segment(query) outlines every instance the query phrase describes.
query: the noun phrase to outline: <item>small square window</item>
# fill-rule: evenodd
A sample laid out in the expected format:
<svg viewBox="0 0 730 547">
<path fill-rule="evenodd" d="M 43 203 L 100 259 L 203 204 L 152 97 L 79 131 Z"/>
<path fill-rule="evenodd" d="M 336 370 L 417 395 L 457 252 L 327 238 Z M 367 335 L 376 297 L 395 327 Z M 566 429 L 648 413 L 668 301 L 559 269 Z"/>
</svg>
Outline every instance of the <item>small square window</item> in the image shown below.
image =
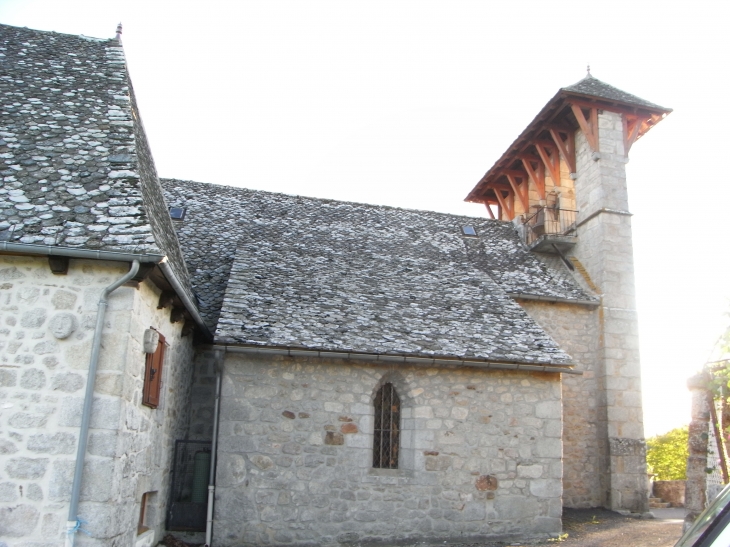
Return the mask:
<svg viewBox="0 0 730 547">
<path fill-rule="evenodd" d="M 471 237 L 477 237 L 477 233 L 473 225 L 466 225 L 462 227 L 462 233 L 464 236 Z"/>
<path fill-rule="evenodd" d="M 170 207 L 169 210 L 170 215 L 171 219 L 176 220 L 183 220 L 186 212 L 185 208 L 181 207 Z"/>
<path fill-rule="evenodd" d="M 148 492 L 143 494 L 141 499 L 139 519 L 137 529 L 137 534 L 140 535 L 147 531 L 155 524 L 157 495 L 156 491 Z"/>
</svg>

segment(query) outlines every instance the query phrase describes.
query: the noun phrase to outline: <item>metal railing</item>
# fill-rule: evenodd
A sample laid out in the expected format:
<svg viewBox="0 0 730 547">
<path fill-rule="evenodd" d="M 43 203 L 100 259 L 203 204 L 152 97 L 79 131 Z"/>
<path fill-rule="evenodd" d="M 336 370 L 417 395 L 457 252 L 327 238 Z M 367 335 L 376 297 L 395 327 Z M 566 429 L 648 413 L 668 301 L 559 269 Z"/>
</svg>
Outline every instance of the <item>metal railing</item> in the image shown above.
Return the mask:
<svg viewBox="0 0 730 547">
<path fill-rule="evenodd" d="M 574 230 L 576 221 L 577 211 L 573 210 L 545 207 L 541 207 L 536 212 L 525 218 L 524 223 L 524 231 L 525 241 L 528 246 L 542 237 L 547 235 L 566 236 L 575 236 Z"/>
</svg>

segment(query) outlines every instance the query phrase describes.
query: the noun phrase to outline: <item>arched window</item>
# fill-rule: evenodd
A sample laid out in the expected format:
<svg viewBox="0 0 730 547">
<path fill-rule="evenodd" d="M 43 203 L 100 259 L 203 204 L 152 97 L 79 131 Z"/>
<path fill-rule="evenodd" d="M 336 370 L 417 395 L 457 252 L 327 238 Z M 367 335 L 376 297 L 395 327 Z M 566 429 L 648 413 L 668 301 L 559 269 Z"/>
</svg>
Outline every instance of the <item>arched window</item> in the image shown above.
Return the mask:
<svg viewBox="0 0 730 547">
<path fill-rule="evenodd" d="M 401 409 L 400 400 L 394 387 L 391 383 L 386 383 L 377 392 L 374 402 L 374 429 L 373 468 L 397 469 L 398 465 L 400 442 L 400 417 Z"/>
</svg>

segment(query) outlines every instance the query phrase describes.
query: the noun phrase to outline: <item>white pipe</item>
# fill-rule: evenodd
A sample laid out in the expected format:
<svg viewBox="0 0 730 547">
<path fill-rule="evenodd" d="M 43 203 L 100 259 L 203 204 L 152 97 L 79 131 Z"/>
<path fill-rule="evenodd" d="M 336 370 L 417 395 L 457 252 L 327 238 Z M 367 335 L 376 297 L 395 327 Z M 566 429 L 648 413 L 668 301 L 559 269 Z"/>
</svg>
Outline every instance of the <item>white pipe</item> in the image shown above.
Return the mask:
<svg viewBox="0 0 730 547">
<path fill-rule="evenodd" d="M 152 262 L 157 263 L 164 259 L 164 255 L 132 253 L 113 251 L 96 250 L 45 245 L 17 243 L 13 242 L 0 242 L 0 251 L 12 253 L 17 253 L 33 255 L 52 256 L 61 256 L 74 258 L 91 259 L 131 262 L 137 260 L 142 263 L 147 263 Z"/>
<path fill-rule="evenodd" d="M 446 358 L 402 355 L 333 351 L 300 348 L 276 347 L 272 348 L 256 346 L 220 345 L 216 344 L 212 348 L 234 353 L 269 355 L 283 355 L 295 357 L 315 357 L 352 360 L 362 360 L 370 362 L 400 363 L 418 365 L 456 368 L 463 367 L 470 367 L 484 369 L 515 370 L 537 372 L 555 372 L 567 374 L 582 375 L 581 371 L 572 369 L 577 364 L 548 363 L 544 365 L 527 363 L 508 362 L 473 358 Z"/>
<path fill-rule="evenodd" d="M 103 290 L 99 300 L 96 324 L 93 340 L 83 409 L 77 451 L 71 497 L 67 522 L 66 547 L 73 547 L 78 524 L 78 508 L 85 457 L 90 423 L 97 369 L 101 346 L 101 341 L 109 295 L 136 275 L 140 266 L 139 260 L 134 259 L 128 272 L 123 276 Z"/>
<path fill-rule="evenodd" d="M 217 449 L 218 429 L 220 401 L 222 365 L 217 364 L 216 391 L 214 409 L 214 414 L 213 433 L 211 450 L 210 469 L 208 492 L 206 530 L 206 536 L 205 543 L 206 547 L 210 547 L 212 543 L 212 533 L 215 486 L 215 478 Z"/>
<path fill-rule="evenodd" d="M 514 293 L 508 292 L 507 294 L 512 298 L 527 300 L 542 301 L 556 303 L 561 303 L 578 305 L 590 307 L 597 307 L 601 304 L 599 300 L 571 299 L 567 298 L 547 296 L 543 296 L 521 293 Z"/>
<path fill-rule="evenodd" d="M 124 252 L 84 249 L 44 245 L 9 242 L 0 242 L 0 252 L 5 252 L 47 256 L 60 256 L 85 259 L 93 259 L 130 262 L 136 260 L 143 263 L 156 263 L 199 327 L 208 340 L 212 340 L 213 336 L 198 311 L 197 304 L 190 299 L 186 290 L 173 271 L 166 256 L 153 254 L 126 253 Z"/>
<path fill-rule="evenodd" d="M 188 296 L 187 292 L 175 275 L 166 256 L 157 264 L 176 293 L 192 316 L 196 323 L 208 340 L 212 340 L 213 336 L 198 311 L 197 306 Z"/>
</svg>

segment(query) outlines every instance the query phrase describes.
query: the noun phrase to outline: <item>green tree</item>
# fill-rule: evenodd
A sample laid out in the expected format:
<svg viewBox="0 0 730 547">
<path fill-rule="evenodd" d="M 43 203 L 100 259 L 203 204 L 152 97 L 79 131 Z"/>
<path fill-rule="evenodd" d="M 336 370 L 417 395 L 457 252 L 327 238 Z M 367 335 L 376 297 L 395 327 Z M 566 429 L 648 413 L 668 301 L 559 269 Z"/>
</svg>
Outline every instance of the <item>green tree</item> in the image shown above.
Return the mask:
<svg viewBox="0 0 730 547">
<path fill-rule="evenodd" d="M 686 476 L 686 469 L 688 454 L 688 425 L 670 431 L 662 435 L 658 435 L 647 440 L 647 463 L 649 472 L 655 474 L 657 480 L 684 480 Z"/>
</svg>

